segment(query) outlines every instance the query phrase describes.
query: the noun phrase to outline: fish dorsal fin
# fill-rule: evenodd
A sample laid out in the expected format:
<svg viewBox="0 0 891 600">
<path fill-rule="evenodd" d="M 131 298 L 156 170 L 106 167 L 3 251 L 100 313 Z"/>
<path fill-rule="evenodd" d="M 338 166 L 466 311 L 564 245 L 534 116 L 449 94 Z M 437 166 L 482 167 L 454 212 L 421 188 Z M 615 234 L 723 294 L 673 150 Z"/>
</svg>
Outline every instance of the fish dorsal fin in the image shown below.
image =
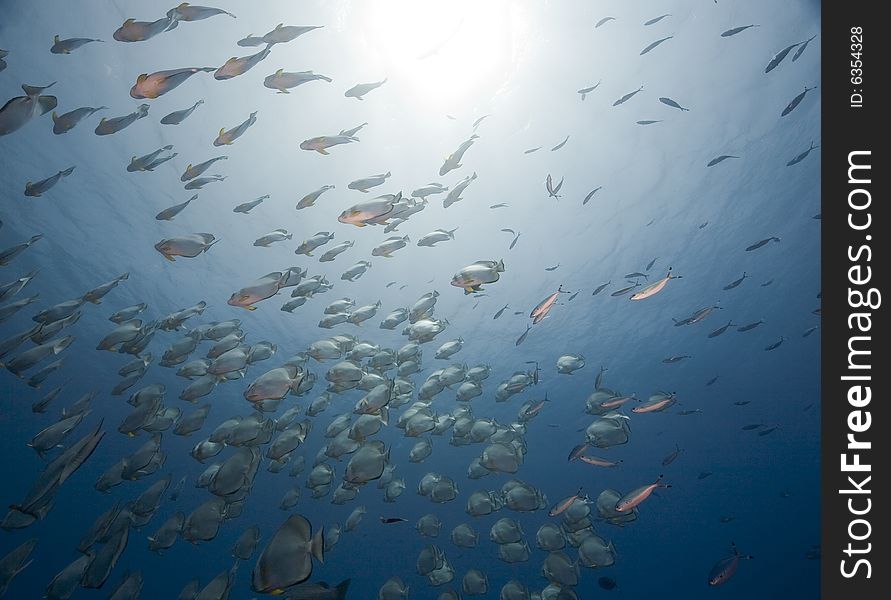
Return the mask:
<svg viewBox="0 0 891 600">
<path fill-rule="evenodd" d="M 130 18 L 126 19 L 122 26 L 127 26 L 132 24 L 136 21 L 135 20 L 134 18 Z"/>
<path fill-rule="evenodd" d="M 55 35 L 54 38 L 54 44 L 58 44 L 60 41 L 60 37 L 59 35 Z"/>
<path fill-rule="evenodd" d="M 283 70 L 284 69 L 280 68 L 275 72 L 275 76 L 281 76 L 283 72 Z"/>
</svg>

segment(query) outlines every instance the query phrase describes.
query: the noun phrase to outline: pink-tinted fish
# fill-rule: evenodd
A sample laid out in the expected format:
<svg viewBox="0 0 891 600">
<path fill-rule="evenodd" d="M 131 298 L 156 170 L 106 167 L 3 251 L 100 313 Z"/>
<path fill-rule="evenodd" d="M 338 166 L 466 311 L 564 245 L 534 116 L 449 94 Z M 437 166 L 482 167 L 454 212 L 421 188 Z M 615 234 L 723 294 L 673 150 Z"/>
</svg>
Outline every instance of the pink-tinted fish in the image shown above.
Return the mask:
<svg viewBox="0 0 891 600">
<path fill-rule="evenodd" d="M 710 586 L 716 586 L 725 583 L 737 570 L 739 565 L 739 561 L 745 559 L 747 560 L 755 558 L 751 555 L 741 555 L 736 547 L 735 543 L 731 542 L 732 555 L 721 559 L 713 566 L 709 574 L 708 582 Z"/>
<path fill-rule="evenodd" d="M 668 488 L 672 485 L 663 483 L 661 473 L 655 482 L 635 489 L 621 497 L 614 507 L 617 512 L 627 512 L 638 506 L 644 501 L 658 488 Z"/>
<path fill-rule="evenodd" d="M 636 394 L 633 394 L 629 396 L 618 396 L 605 401 L 600 404 L 600 408 L 617 408 L 623 405 L 631 400 L 636 400 Z"/>
<path fill-rule="evenodd" d="M 616 461 L 612 461 L 605 459 L 597 457 L 592 457 L 584 455 L 579 455 L 578 459 L 585 463 L 593 466 L 604 467 L 608 468 L 616 466 L 622 462 L 621 460 Z"/>
<path fill-rule="evenodd" d="M 632 407 L 632 412 L 640 414 L 661 411 L 673 405 L 676 401 L 676 396 L 674 393 L 670 394 L 660 393 L 651 398 L 647 401 L 633 408 Z"/>
<path fill-rule="evenodd" d="M 670 280 L 683 278 L 682 276 L 672 275 L 672 271 L 670 267 L 667 274 L 667 276 L 647 286 L 640 291 L 630 296 L 630 300 L 642 300 L 650 297 L 662 291 Z"/>
<path fill-rule="evenodd" d="M 581 486 L 575 494 L 564 499 L 559 502 L 552 507 L 549 512 L 549 516 L 553 517 L 559 515 L 569 508 L 575 501 L 580 499 L 584 501 L 588 498 L 582 495 L 582 490 Z"/>
<path fill-rule="evenodd" d="M 562 284 L 558 289 L 558 290 L 539 303 L 532 311 L 529 318 L 533 318 L 533 324 L 536 324 L 545 318 L 555 303 L 560 293 L 570 293 L 562 290 Z"/>
</svg>

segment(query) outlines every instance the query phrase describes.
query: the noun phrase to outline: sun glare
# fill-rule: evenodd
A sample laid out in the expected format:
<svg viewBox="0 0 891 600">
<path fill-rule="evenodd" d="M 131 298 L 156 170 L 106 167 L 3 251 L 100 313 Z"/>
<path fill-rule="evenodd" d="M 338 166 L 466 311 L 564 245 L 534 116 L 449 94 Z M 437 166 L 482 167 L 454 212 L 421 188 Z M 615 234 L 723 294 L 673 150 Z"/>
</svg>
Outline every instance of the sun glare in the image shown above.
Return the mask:
<svg viewBox="0 0 891 600">
<path fill-rule="evenodd" d="M 374 4 L 368 15 L 369 49 L 376 54 L 391 75 L 409 83 L 417 94 L 428 102 L 444 107 L 451 107 L 490 86 L 496 91 L 511 72 L 518 39 L 522 30 L 522 19 L 518 9 L 508 0 L 385 0 Z"/>
</svg>

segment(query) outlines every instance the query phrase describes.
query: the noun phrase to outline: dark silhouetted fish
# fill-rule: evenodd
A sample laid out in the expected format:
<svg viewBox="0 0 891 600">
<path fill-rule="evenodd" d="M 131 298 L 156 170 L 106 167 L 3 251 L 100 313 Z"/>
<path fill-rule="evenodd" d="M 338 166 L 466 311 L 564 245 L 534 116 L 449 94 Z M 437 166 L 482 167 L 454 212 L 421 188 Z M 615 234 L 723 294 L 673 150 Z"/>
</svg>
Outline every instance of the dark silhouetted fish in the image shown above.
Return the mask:
<svg viewBox="0 0 891 600">
<path fill-rule="evenodd" d="M 644 26 L 649 26 L 659 22 L 660 21 L 672 15 L 670 14 L 664 14 L 657 17 L 653 18 L 649 20 L 644 23 Z"/>
<path fill-rule="evenodd" d="M 750 25 L 734 27 L 721 33 L 721 37 L 730 37 L 735 35 L 747 29 L 755 27 L 759 27 L 761 25 L 754 24 L 750 24 Z"/>
<path fill-rule="evenodd" d="M 766 67 L 764 72 L 768 73 L 775 68 L 782 62 L 792 49 L 800 45 L 800 43 L 795 43 L 785 48 L 776 54 L 770 61 Z"/>
<path fill-rule="evenodd" d="M 808 91 L 816 89 L 817 85 L 812 88 L 805 87 L 804 91 L 795 97 L 786 107 L 781 113 L 781 117 L 786 116 L 794 110 L 801 102 L 804 98 Z"/>
<path fill-rule="evenodd" d="M 714 158 L 706 165 L 709 167 L 716 165 L 728 159 L 734 158 L 737 159 L 741 157 L 733 155 L 721 155 Z"/>
<path fill-rule="evenodd" d="M 643 90 L 643 86 L 634 91 L 627 93 L 613 103 L 614 107 L 622 104 L 626 102 L 641 91 Z"/>
<path fill-rule="evenodd" d="M 786 163 L 786 166 L 792 166 L 804 160 L 810 153 L 813 149 L 820 148 L 811 141 L 809 148 L 802 152 Z"/>
<path fill-rule="evenodd" d="M 653 42 L 644 48 L 640 53 L 641 56 L 649 52 L 661 44 L 668 40 L 672 39 L 675 36 L 668 36 L 657 40 Z"/>
<path fill-rule="evenodd" d="M 689 112 L 689 109 L 682 106 L 678 103 L 672 99 L 667 97 L 659 97 L 659 101 L 666 105 L 680 110 Z"/>
</svg>

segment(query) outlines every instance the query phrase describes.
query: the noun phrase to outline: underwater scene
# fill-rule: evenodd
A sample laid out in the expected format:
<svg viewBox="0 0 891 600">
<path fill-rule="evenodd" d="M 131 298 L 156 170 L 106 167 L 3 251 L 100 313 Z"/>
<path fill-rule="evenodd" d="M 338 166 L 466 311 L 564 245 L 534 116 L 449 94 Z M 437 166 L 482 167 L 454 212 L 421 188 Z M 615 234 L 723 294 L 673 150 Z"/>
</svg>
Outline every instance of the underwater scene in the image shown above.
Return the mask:
<svg viewBox="0 0 891 600">
<path fill-rule="evenodd" d="M 815 598 L 820 592 L 820 6 L 817 1 L 617 0 L 218 0 L 211 7 L 149 0 L 5 0 L 0 7 L 0 448 L 0 597 L 14 599 L 342 600 Z"/>
</svg>

